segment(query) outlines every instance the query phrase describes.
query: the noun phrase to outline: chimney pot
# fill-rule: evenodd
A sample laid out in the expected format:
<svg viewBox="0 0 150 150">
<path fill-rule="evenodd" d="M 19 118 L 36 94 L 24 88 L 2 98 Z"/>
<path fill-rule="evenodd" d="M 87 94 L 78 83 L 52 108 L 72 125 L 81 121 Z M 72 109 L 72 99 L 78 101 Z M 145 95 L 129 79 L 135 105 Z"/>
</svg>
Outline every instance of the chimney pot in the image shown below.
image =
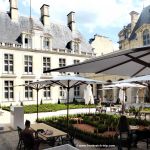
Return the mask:
<svg viewBox="0 0 150 150">
<path fill-rule="evenodd" d="M 18 5 L 17 7 L 18 3 L 18 0 L 9 0 L 10 4 L 10 16 L 12 20 L 12 21 L 17 22 L 18 22 L 19 17 L 18 12 Z"/>
<path fill-rule="evenodd" d="M 135 25 L 137 22 L 139 15 L 140 14 L 135 11 L 131 11 L 130 13 L 131 17 L 131 31 L 134 29 Z"/>
<path fill-rule="evenodd" d="M 44 5 L 40 8 L 41 12 L 41 20 L 44 26 L 49 26 L 50 25 L 49 14 L 49 5 L 45 4 L 42 4 Z"/>
<path fill-rule="evenodd" d="M 69 27 L 71 31 L 75 31 L 76 29 L 75 16 L 75 12 L 71 11 L 67 16 L 68 20 L 68 27 Z"/>
</svg>

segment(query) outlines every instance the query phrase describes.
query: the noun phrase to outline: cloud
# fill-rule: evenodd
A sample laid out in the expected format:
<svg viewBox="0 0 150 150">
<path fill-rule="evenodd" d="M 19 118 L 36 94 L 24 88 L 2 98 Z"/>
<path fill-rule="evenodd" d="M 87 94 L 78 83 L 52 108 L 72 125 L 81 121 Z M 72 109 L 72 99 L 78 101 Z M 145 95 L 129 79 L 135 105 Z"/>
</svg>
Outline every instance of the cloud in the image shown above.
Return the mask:
<svg viewBox="0 0 150 150">
<path fill-rule="evenodd" d="M 55 22 L 60 22 L 64 24 L 66 24 L 67 17 L 65 16 L 71 11 L 75 11 L 76 13 L 76 17 L 79 22 L 76 23 L 82 24 L 82 26 L 93 28 L 93 30 L 97 27 L 105 28 L 109 28 L 110 26 L 115 27 L 119 27 L 125 25 L 128 21 L 129 23 L 130 19 L 129 12 L 133 10 L 137 11 L 141 11 L 142 7 L 142 0 L 100 0 L 102 1 L 96 0 L 86 0 L 86 2 L 82 0 L 62 0 L 64 1 L 56 0 L 32 0 L 32 8 L 39 16 L 40 14 L 40 7 L 41 7 L 43 3 L 49 4 L 50 6 L 50 12 L 51 20 Z M 29 0 L 23 0 L 23 4 L 27 4 L 27 1 L 29 5 Z M 148 0 L 144 2 L 147 3 Z"/>
<path fill-rule="evenodd" d="M 129 13 L 133 10 L 139 12 L 139 14 L 142 10 L 144 5 L 145 7 L 150 4 L 150 0 L 85 0 L 35 0 L 31 0 L 32 11 L 32 15 L 37 17 L 40 18 L 40 9 L 43 4 L 48 4 L 50 7 L 49 11 L 50 13 L 50 18 L 51 22 L 53 22 L 67 25 L 67 14 L 72 11 L 76 12 L 75 16 L 76 22 L 79 30 L 82 31 L 89 31 L 85 33 L 88 37 L 88 33 L 92 33 L 93 31 L 93 36 L 98 30 L 96 29 L 100 29 L 106 31 L 106 28 L 110 33 L 111 31 L 110 29 L 116 28 L 120 29 L 125 25 L 126 25 L 131 22 L 130 21 L 130 17 Z M 18 0 L 19 2 L 19 9 L 21 14 L 25 15 L 28 10 L 29 12 L 29 8 L 30 0 Z M 8 0 L 1 0 L 0 3 L 0 11 L 3 10 L 8 10 L 9 5 Z M 116 33 L 116 37 L 118 37 L 118 33 Z"/>
<path fill-rule="evenodd" d="M 7 0 L 1 0 L 0 3 L 0 12 L 4 12 L 9 10 L 9 1 Z"/>
</svg>

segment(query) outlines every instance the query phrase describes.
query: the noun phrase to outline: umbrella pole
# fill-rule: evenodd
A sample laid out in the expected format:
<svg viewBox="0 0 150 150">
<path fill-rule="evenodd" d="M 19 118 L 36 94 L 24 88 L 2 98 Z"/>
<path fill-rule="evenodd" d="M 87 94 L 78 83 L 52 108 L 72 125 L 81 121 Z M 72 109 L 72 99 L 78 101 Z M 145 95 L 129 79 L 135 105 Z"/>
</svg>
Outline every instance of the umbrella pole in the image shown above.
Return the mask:
<svg viewBox="0 0 150 150">
<path fill-rule="evenodd" d="M 67 88 L 67 135 L 69 132 L 69 88 Z"/>
<path fill-rule="evenodd" d="M 69 135 L 69 93 L 70 87 L 69 86 L 69 82 L 68 80 L 67 93 L 67 135 Z"/>
<path fill-rule="evenodd" d="M 122 110 L 122 114 L 124 114 L 125 108 L 125 90 L 123 88 L 123 99 Z"/>
<path fill-rule="evenodd" d="M 38 122 L 38 90 L 39 92 L 38 88 L 38 84 L 37 86 L 37 121 L 35 122 Z"/>
</svg>

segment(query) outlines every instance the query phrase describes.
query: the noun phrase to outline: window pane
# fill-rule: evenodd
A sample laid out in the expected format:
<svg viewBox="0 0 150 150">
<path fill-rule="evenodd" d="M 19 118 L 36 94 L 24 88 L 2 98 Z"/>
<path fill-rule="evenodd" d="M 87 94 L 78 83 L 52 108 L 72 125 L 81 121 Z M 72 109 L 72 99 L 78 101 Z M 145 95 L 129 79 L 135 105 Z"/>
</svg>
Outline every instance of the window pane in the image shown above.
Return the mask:
<svg viewBox="0 0 150 150">
<path fill-rule="evenodd" d="M 8 99 L 8 92 L 5 92 L 5 98 Z"/>
<path fill-rule="evenodd" d="M 5 66 L 5 71 L 8 71 L 8 66 Z"/>
<path fill-rule="evenodd" d="M 10 92 L 10 98 L 13 98 L 13 92 Z"/>
</svg>

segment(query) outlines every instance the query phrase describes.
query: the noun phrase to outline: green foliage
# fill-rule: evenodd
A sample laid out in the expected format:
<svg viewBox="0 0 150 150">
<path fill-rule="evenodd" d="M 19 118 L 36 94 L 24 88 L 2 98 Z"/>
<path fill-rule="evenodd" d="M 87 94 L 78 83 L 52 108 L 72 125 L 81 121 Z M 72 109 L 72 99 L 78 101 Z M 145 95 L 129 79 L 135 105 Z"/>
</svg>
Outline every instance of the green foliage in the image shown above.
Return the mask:
<svg viewBox="0 0 150 150">
<path fill-rule="evenodd" d="M 65 110 L 67 108 L 66 104 L 41 104 L 43 105 L 39 105 L 39 112 L 49 112 L 61 110 Z M 37 105 L 33 104 L 35 105 L 24 105 L 24 112 L 27 113 L 36 113 L 37 111 Z M 89 108 L 88 107 L 87 105 L 83 105 L 79 104 L 80 105 L 70 104 L 69 107 L 69 109 L 85 108 Z M 7 106 L 3 107 L 3 109 L 10 111 L 10 107 L 5 107 Z M 95 107 L 94 105 L 90 107 Z"/>
<path fill-rule="evenodd" d="M 105 137 L 97 133 L 102 133 L 108 130 L 108 126 L 113 125 L 113 128 L 116 129 L 120 116 L 118 115 L 99 114 L 78 114 L 76 115 L 69 115 L 69 118 L 78 117 L 82 117 L 84 124 L 88 124 L 93 126 L 94 127 L 95 127 L 94 133 L 89 132 L 87 131 L 83 131 L 79 129 L 75 129 L 72 125 L 75 122 L 69 120 L 69 133 L 71 134 L 76 130 L 76 138 L 80 138 L 79 139 L 87 142 L 90 144 L 107 144 L 105 145 L 112 144 L 116 144 L 116 137 Z M 67 132 L 67 123 L 66 116 L 60 116 L 58 117 L 46 117 L 48 118 L 39 119 L 39 121 L 46 123 L 54 127 L 64 131 Z M 150 125 L 150 122 L 143 120 L 132 118 L 128 118 L 130 126 L 131 125 Z"/>
<path fill-rule="evenodd" d="M 146 111 L 150 111 L 150 108 L 147 108 L 147 107 L 142 110 Z"/>
<path fill-rule="evenodd" d="M 104 124 L 100 124 L 97 126 L 98 132 L 98 133 L 102 133 L 106 131 L 107 131 L 107 126 Z"/>
<path fill-rule="evenodd" d="M 95 132 L 93 133 L 86 131 L 81 130 L 77 128 L 74 128 L 72 125 L 73 122 L 71 121 L 69 121 L 69 134 L 74 134 L 75 131 L 76 133 L 76 138 L 80 138 L 78 139 L 88 142 L 90 144 L 115 144 L 115 142 L 116 142 L 114 138 L 110 137 L 106 137 L 102 136 L 99 134 L 97 134 L 97 130 L 99 132 L 103 132 L 107 130 L 107 126 L 103 124 L 99 125 L 98 124 L 98 129 L 95 129 Z M 67 131 L 66 116 L 60 116 L 58 117 L 51 117 L 40 119 L 38 120 L 41 122 L 43 122 L 54 127 L 64 131 L 66 132 Z M 86 120 L 89 121 L 91 121 L 89 120 L 92 119 L 92 115 L 91 113 L 89 117 L 89 114 L 85 114 L 81 116 Z M 76 117 L 78 116 L 76 115 L 73 115 L 69 116 L 69 118 Z M 91 119 L 87 119 L 89 118 L 90 118 Z"/>
</svg>

